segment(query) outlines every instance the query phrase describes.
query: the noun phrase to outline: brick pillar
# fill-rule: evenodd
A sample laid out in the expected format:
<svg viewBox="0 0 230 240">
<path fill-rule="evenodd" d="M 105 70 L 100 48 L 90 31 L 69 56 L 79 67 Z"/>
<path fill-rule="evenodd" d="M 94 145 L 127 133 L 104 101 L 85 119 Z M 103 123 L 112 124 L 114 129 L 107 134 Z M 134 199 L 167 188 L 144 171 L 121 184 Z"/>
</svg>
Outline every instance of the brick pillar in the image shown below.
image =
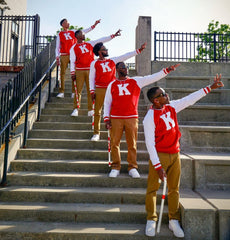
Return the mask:
<svg viewBox="0 0 230 240">
<path fill-rule="evenodd" d="M 136 56 L 135 60 L 136 66 L 137 75 L 142 76 L 151 74 L 151 44 L 152 40 L 151 35 L 151 17 L 143 16 L 139 16 L 137 28 L 136 26 L 136 48 L 140 48 L 141 44 L 142 44 L 145 42 L 147 42 L 147 46 L 146 48 L 140 55 Z"/>
</svg>

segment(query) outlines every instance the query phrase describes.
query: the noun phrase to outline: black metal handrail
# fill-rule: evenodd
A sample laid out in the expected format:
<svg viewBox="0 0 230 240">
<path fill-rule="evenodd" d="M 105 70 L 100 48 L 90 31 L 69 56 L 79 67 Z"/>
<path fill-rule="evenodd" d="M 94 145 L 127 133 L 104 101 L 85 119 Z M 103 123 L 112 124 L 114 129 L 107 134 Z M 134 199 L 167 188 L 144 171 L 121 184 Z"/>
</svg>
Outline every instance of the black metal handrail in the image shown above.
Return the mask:
<svg viewBox="0 0 230 240">
<path fill-rule="evenodd" d="M 1 99 L 0 120 L 1 128 L 0 135 L 1 143 L 5 143 L 4 163 L 3 168 L 3 175 L 1 183 L 1 187 L 6 185 L 6 180 L 8 161 L 9 141 L 10 137 L 10 133 L 14 128 L 20 117 L 25 111 L 25 118 L 24 133 L 23 146 L 27 145 L 26 144 L 27 136 L 27 127 L 28 115 L 29 103 L 32 98 L 38 93 L 38 109 L 37 120 L 41 119 L 40 118 L 41 106 L 41 91 L 44 80 L 49 79 L 48 101 L 50 100 L 51 86 L 51 72 L 55 65 L 56 64 L 54 47 L 55 49 L 55 39 L 49 45 L 48 44 L 39 55 L 25 65 L 24 69 L 14 78 L 13 83 L 9 82 L 6 89 L 3 89 Z"/>
<path fill-rule="evenodd" d="M 165 61 L 178 61 L 201 62 L 230 62 L 230 34 L 217 34 L 195 33 L 182 33 L 162 32 L 158 32 L 154 31 L 154 60 Z"/>
</svg>

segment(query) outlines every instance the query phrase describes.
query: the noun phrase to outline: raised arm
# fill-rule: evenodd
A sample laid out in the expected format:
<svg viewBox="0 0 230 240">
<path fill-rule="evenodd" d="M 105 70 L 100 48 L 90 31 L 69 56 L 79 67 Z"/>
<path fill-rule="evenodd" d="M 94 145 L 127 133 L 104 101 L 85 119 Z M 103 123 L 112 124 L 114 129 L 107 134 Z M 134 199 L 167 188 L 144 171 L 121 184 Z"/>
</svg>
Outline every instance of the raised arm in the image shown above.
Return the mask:
<svg viewBox="0 0 230 240">
<path fill-rule="evenodd" d="M 84 29 L 81 31 L 85 33 L 85 34 L 93 30 L 97 25 L 98 24 L 100 23 L 101 19 L 97 20 L 96 20 L 94 24 L 90 27 L 86 29 Z"/>
<path fill-rule="evenodd" d="M 107 37 L 103 37 L 99 39 L 87 42 L 89 43 L 94 47 L 96 43 L 100 42 L 104 43 L 109 41 L 116 37 L 121 35 L 121 30 L 119 29 L 116 33 L 108 36 Z"/>
<path fill-rule="evenodd" d="M 224 86 L 223 82 L 221 80 L 221 73 L 220 75 L 216 74 L 215 78 L 214 76 L 214 80 L 213 84 L 203 88 L 197 91 L 192 93 L 185 97 L 178 100 L 172 101 L 170 101 L 170 105 L 174 107 L 177 113 L 188 107 L 194 104 L 203 97 L 207 95 L 210 91 Z"/>
<path fill-rule="evenodd" d="M 142 77 L 134 77 L 134 78 L 137 82 L 137 83 L 140 88 L 144 88 L 143 87 L 158 81 L 163 78 L 169 73 L 172 71 L 175 71 L 178 66 L 180 66 L 180 64 L 175 64 L 177 65 L 173 65 L 163 69 L 160 71 L 151 75 L 146 76 Z"/>
<path fill-rule="evenodd" d="M 118 62 L 122 62 L 141 53 L 146 47 L 146 43 L 142 44 L 140 48 L 135 50 L 136 51 L 129 52 L 124 54 L 120 56 L 111 58 L 111 61 L 112 59 L 115 63 L 116 65 Z"/>
</svg>

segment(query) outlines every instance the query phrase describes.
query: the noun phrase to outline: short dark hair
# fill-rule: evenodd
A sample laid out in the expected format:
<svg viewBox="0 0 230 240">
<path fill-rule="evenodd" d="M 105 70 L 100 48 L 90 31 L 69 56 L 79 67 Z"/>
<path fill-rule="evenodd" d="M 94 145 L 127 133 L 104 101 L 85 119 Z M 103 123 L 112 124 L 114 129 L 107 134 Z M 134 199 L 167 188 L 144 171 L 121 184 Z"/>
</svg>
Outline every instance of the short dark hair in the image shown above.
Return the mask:
<svg viewBox="0 0 230 240">
<path fill-rule="evenodd" d="M 65 18 L 60 21 L 60 25 L 62 26 L 63 22 L 68 19 Z"/>
<path fill-rule="evenodd" d="M 150 88 L 147 92 L 147 96 L 150 102 L 152 102 L 153 98 L 155 97 L 156 93 L 157 90 L 161 88 L 159 87 L 154 87 Z"/>
<path fill-rule="evenodd" d="M 77 37 L 77 35 L 81 32 L 83 31 L 81 30 L 77 30 L 75 33 L 75 37 Z"/>
<path fill-rule="evenodd" d="M 101 48 L 103 45 L 103 44 L 104 43 L 100 42 L 98 43 L 93 47 L 93 51 L 96 56 L 99 56 L 98 52 Z"/>
<path fill-rule="evenodd" d="M 121 63 L 126 64 L 123 62 L 118 62 L 116 65 L 116 70 Z"/>
</svg>

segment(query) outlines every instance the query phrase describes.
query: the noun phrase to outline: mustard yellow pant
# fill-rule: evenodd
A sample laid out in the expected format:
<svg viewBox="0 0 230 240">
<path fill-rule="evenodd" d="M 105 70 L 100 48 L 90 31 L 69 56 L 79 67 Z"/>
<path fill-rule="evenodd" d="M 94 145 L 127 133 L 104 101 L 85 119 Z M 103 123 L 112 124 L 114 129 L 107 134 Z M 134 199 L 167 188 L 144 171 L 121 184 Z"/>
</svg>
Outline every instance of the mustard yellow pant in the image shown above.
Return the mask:
<svg viewBox="0 0 230 240">
<path fill-rule="evenodd" d="M 89 88 L 89 70 L 76 70 L 76 83 L 78 95 L 79 105 L 81 105 L 81 100 L 82 90 L 85 82 L 87 91 L 88 107 L 88 111 L 91 111 L 92 109 L 92 101 Z M 76 96 L 75 94 L 74 101 L 74 108 L 77 108 L 77 105 Z"/>
<path fill-rule="evenodd" d="M 60 56 L 60 71 L 61 83 L 59 89 L 59 93 L 64 93 L 65 85 L 65 80 L 66 70 L 68 66 L 68 64 L 70 60 L 70 59 L 69 55 L 62 55 L 64 56 Z M 72 93 L 74 93 L 74 86 L 72 82 Z"/>
<path fill-rule="evenodd" d="M 128 171 L 133 168 L 138 168 L 137 162 L 137 158 L 136 154 L 137 150 L 137 141 L 138 123 L 138 119 L 136 118 L 131 118 L 129 119 L 111 119 L 111 126 L 112 124 L 111 133 L 111 145 L 112 169 L 120 170 L 121 168 L 120 144 L 120 141 L 122 137 L 123 133 L 124 130 L 125 132 L 127 145 L 128 147 L 128 153 L 127 157 L 128 167 Z"/>
<path fill-rule="evenodd" d="M 168 198 L 168 210 L 169 220 L 173 219 L 180 220 L 179 203 L 179 195 L 180 175 L 181 171 L 180 154 L 178 153 L 174 154 L 162 153 L 158 153 L 158 154 L 162 167 L 166 172 L 167 176 Z M 147 220 L 152 220 L 157 221 L 158 217 L 157 218 L 156 207 L 157 195 L 156 193 L 160 186 L 158 174 L 151 162 L 149 159 L 149 171 L 147 187 L 146 198 L 146 204 Z"/>
<path fill-rule="evenodd" d="M 96 96 L 95 101 L 95 105 L 94 122 L 94 134 L 100 134 L 100 130 L 101 114 L 103 105 L 106 91 L 106 88 L 96 88 L 95 92 Z"/>
</svg>

